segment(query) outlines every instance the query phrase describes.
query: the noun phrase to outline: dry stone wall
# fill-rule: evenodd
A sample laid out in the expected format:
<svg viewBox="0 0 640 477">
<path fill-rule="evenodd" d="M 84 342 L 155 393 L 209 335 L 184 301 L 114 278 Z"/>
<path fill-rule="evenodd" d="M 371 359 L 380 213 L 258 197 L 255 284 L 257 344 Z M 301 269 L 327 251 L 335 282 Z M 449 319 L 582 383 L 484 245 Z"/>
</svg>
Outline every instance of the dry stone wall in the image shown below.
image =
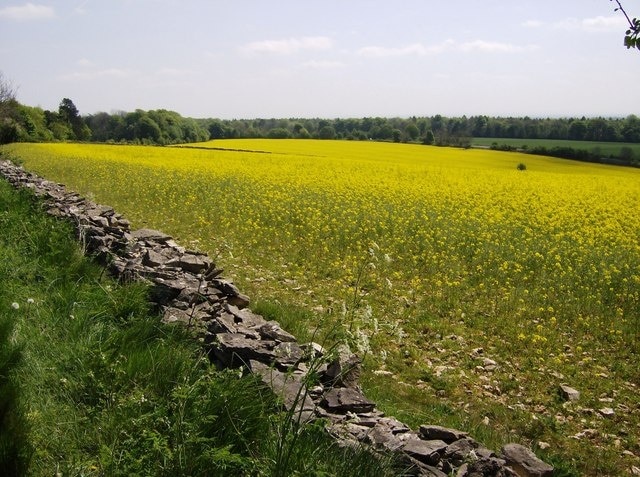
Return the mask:
<svg viewBox="0 0 640 477">
<path fill-rule="evenodd" d="M 539 460 L 529 449 L 517 444 L 506 445 L 498 455 L 463 432 L 434 425 L 422 425 L 417 431 L 380 411 L 362 392 L 358 384 L 361 360 L 344 346 L 327 351 L 315 343 L 301 344 L 278 324 L 252 312 L 248 307 L 250 300 L 231 282 L 221 277 L 222 272 L 205 254 L 182 247 L 165 233 L 149 229 L 131 230 L 129 221 L 110 207 L 94 203 L 56 183 L 41 178 L 8 161 L 0 161 L 0 172 L 13 186 L 30 188 L 41 201 L 49 214 L 71 221 L 84 248 L 121 281 L 142 280 L 150 285 L 150 297 L 166 323 L 181 323 L 192 328 L 213 362 L 220 367 L 239 367 L 256 374 L 281 398 L 284 408 L 302 423 L 323 418 L 328 432 L 344 445 L 365 444 L 379 451 L 397 453 L 411 469 L 412 476 L 551 476 L 554 468 Z M 311 369 L 317 378 L 312 384 L 308 378 Z"/>
</svg>

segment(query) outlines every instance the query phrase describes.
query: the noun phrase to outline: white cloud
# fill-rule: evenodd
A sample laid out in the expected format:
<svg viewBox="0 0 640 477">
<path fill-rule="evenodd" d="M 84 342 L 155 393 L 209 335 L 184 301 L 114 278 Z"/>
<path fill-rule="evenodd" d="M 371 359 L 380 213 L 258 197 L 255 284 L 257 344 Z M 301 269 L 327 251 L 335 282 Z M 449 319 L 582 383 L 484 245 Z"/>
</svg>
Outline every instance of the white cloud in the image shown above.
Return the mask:
<svg viewBox="0 0 640 477">
<path fill-rule="evenodd" d="M 46 19 L 55 17 L 55 13 L 53 8 L 45 5 L 36 5 L 28 2 L 26 5 L 7 7 L 0 9 L 0 18 L 6 18 L 12 20 L 24 21 Z"/>
<path fill-rule="evenodd" d="M 249 43 L 240 49 L 248 53 L 265 53 L 286 55 L 295 53 L 302 50 L 328 50 L 333 46 L 333 42 L 331 38 L 320 36 L 315 37 L 309 37 L 293 38 L 277 40 L 268 40 Z"/>
<path fill-rule="evenodd" d="M 439 44 L 433 45 L 425 45 L 417 43 L 400 47 L 388 47 L 370 46 L 359 49 L 357 53 L 362 56 L 369 57 L 388 57 L 411 56 L 411 55 L 420 56 L 439 54 L 449 51 L 468 52 L 495 53 L 515 53 L 534 50 L 536 47 L 532 45 L 522 46 L 506 43 L 478 40 L 462 43 L 458 43 L 453 40 L 449 39 Z"/>
<path fill-rule="evenodd" d="M 498 53 L 516 53 L 535 50 L 537 48 L 533 45 L 523 46 L 515 45 L 507 43 L 494 42 L 490 42 L 479 40 L 463 43 L 458 46 L 457 49 L 464 52 L 475 52 Z"/>
<path fill-rule="evenodd" d="M 581 21 L 585 29 L 589 31 L 617 31 L 624 28 L 628 26 L 625 19 L 620 15 L 616 16 L 610 16 L 608 17 L 600 16 L 593 18 L 588 18 Z"/>
<path fill-rule="evenodd" d="M 570 18 L 554 23 L 553 27 L 558 29 L 574 31 L 579 30 L 590 32 L 619 31 L 628 28 L 628 24 L 622 15 L 618 15 L 614 16 L 599 16 L 591 18 L 578 19 L 576 18 Z"/>
</svg>

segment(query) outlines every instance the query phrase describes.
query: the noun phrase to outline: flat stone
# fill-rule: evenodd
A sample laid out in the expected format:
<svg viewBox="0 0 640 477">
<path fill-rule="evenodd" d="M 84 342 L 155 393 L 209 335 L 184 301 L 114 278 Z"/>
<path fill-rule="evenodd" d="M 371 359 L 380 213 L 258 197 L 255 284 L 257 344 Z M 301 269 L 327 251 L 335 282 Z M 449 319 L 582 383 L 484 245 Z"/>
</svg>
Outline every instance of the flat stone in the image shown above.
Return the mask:
<svg viewBox="0 0 640 477">
<path fill-rule="evenodd" d="M 193 280 L 189 280 L 188 277 L 180 277 L 182 278 L 168 279 L 156 278 L 152 279 L 153 283 L 153 286 L 150 293 L 152 301 L 161 304 L 166 304 L 182 295 L 196 293 L 197 291 L 197 281 L 195 284 Z"/>
<path fill-rule="evenodd" d="M 247 295 L 240 293 L 236 295 L 228 296 L 227 301 L 231 304 L 241 309 L 248 307 L 250 303 L 250 299 Z"/>
<path fill-rule="evenodd" d="M 135 240 L 146 241 L 165 242 L 172 239 L 172 237 L 162 232 L 156 230 L 143 228 L 136 230 L 130 232 L 132 236 Z"/>
<path fill-rule="evenodd" d="M 292 418 L 297 422 L 306 422 L 314 419 L 316 406 L 309 396 L 304 381 L 304 376 L 293 373 L 284 373 L 255 360 L 249 360 L 249 366 L 252 372 L 260 376 L 263 382 L 269 386 L 277 397 L 281 399 L 283 405 L 287 411 L 292 411 Z"/>
<path fill-rule="evenodd" d="M 265 363 L 272 363 L 277 358 L 273 350 L 276 344 L 274 341 L 270 341 L 251 339 L 241 334 L 221 333 L 216 336 L 216 342 L 212 344 L 211 350 L 218 359 L 224 364 L 229 367 L 236 367 L 248 364 L 251 359 Z"/>
<path fill-rule="evenodd" d="M 211 280 L 212 285 L 220 290 L 228 296 L 232 296 L 239 295 L 240 293 L 239 289 L 232 283 L 226 280 L 216 278 Z"/>
<path fill-rule="evenodd" d="M 468 437 L 468 433 L 457 430 L 435 425 L 421 425 L 419 429 L 420 437 L 425 440 L 441 440 L 449 444 L 461 439 Z"/>
<path fill-rule="evenodd" d="M 304 355 L 304 352 L 296 342 L 280 342 L 274 348 L 275 362 L 281 366 L 289 367 L 294 365 L 301 361 Z"/>
<path fill-rule="evenodd" d="M 195 326 L 199 327 L 204 326 L 204 319 L 208 317 L 208 314 L 198 309 L 182 309 L 175 307 L 167 307 L 163 313 L 162 322 L 167 324 L 174 323 L 181 323 L 188 326 Z"/>
<path fill-rule="evenodd" d="M 179 257 L 171 260 L 166 263 L 167 266 L 174 266 L 179 268 L 187 272 L 195 274 L 199 274 L 205 271 L 210 265 L 210 261 L 205 259 L 201 256 L 190 254 L 186 254 Z"/>
<path fill-rule="evenodd" d="M 351 387 L 357 386 L 361 372 L 361 361 L 359 357 L 351 352 L 347 346 L 343 345 L 337 349 L 337 356 L 328 364 L 326 372 L 324 374 L 323 380 L 328 383 L 334 386 Z"/>
<path fill-rule="evenodd" d="M 441 440 L 431 440 L 413 439 L 415 440 L 410 440 L 404 444 L 403 449 L 404 452 L 420 461 L 430 465 L 436 465 L 441 459 L 441 453 L 443 453 L 447 447 L 447 443 Z"/>
<path fill-rule="evenodd" d="M 92 204 L 85 212 L 87 216 L 92 217 L 98 216 L 107 217 L 111 217 L 116 213 L 112 207 L 103 205 Z"/>
<path fill-rule="evenodd" d="M 241 325 L 247 328 L 253 329 L 257 329 L 268 322 L 261 316 L 256 314 L 251 311 L 246 309 L 241 309 L 233 304 L 228 304 L 225 308 L 227 312 L 233 316 L 234 321 L 237 325 Z"/>
<path fill-rule="evenodd" d="M 614 417 L 615 413 L 614 409 L 610 408 L 603 408 L 598 410 L 599 414 L 603 417 L 608 418 Z"/>
<path fill-rule="evenodd" d="M 258 332 L 265 338 L 274 340 L 282 342 L 295 342 L 296 338 L 291 334 L 283 330 L 280 326 L 278 322 L 274 321 L 269 321 L 263 325 L 258 328 Z"/>
<path fill-rule="evenodd" d="M 507 444 L 502 449 L 502 455 L 508 466 L 512 468 L 519 477 L 552 477 L 554 468 L 541 460 L 528 448 L 519 444 Z"/>
<path fill-rule="evenodd" d="M 448 445 L 444 452 L 444 457 L 449 460 L 455 465 L 459 465 L 466 461 L 471 460 L 470 457 L 473 450 L 474 454 L 479 444 L 472 439 L 465 438 L 456 441 Z"/>
<path fill-rule="evenodd" d="M 110 224 L 106 217 L 99 216 L 89 216 L 89 220 L 95 225 L 99 226 L 104 229 L 108 228 Z"/>
<path fill-rule="evenodd" d="M 161 254 L 149 249 L 148 249 L 145 254 L 142 261 L 143 265 L 151 267 L 158 267 L 166 262 L 167 262 L 167 258 Z"/>
<path fill-rule="evenodd" d="M 580 396 L 580 392 L 573 388 L 566 385 L 560 385 L 559 390 L 561 396 L 564 400 L 571 401 L 575 401 L 579 400 Z"/>
<path fill-rule="evenodd" d="M 526 474 L 518 474 L 509 468 L 505 467 L 506 463 L 504 460 L 493 457 L 481 458 L 474 462 L 468 464 L 467 472 L 463 477 L 483 477 L 487 476 L 496 477 L 526 477 Z"/>
<path fill-rule="evenodd" d="M 364 442 L 367 438 L 369 432 L 368 428 L 359 424 L 352 422 L 343 422 L 333 426 L 332 430 L 336 432 L 342 436 L 347 436 L 359 442 Z"/>
<path fill-rule="evenodd" d="M 322 405 L 327 408 L 330 412 L 344 412 L 342 413 L 352 412 L 356 413 L 361 412 L 371 412 L 375 407 L 375 403 L 370 401 L 358 390 L 351 388 L 332 388 L 323 396 Z"/>
<path fill-rule="evenodd" d="M 389 429 L 377 426 L 370 430 L 366 437 L 366 441 L 371 444 L 377 447 L 380 447 L 389 442 L 395 439 L 394 435 Z"/>
<path fill-rule="evenodd" d="M 222 312 L 213 317 L 213 319 L 209 325 L 209 331 L 213 333 L 230 333 L 234 334 L 238 332 L 237 328 L 235 324 L 233 315 L 226 312 Z"/>
<path fill-rule="evenodd" d="M 381 417 L 373 416 L 371 417 L 361 417 L 359 422 L 363 425 L 380 429 L 390 432 L 395 435 L 407 432 L 411 430 L 407 425 L 399 421 L 393 417 Z"/>
</svg>

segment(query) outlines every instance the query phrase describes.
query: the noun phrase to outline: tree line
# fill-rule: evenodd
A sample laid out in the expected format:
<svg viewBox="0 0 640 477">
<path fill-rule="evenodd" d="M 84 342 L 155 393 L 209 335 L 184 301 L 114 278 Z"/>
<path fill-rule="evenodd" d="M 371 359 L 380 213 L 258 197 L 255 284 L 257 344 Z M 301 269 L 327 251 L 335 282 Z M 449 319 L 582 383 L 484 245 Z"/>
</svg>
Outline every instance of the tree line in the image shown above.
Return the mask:
<svg viewBox="0 0 640 477">
<path fill-rule="evenodd" d="M 23 105 L 14 100 L 0 102 L 0 144 L 15 142 L 88 141 L 97 142 L 161 145 L 205 141 L 209 139 L 209 133 L 197 120 L 183 117 L 175 112 L 164 110 L 105 113 L 101 112 L 93 115 L 82 116 L 72 101 L 64 97 L 56 111 L 43 110 L 42 108 Z"/>
<path fill-rule="evenodd" d="M 392 118 L 371 117 L 343 119 L 277 119 L 223 120 L 215 119 L 199 120 L 209 131 L 211 139 L 247 137 L 341 139 L 356 140 L 376 140 L 402 142 L 421 142 L 427 144 L 465 146 L 474 137 L 528 139 L 551 139 L 608 142 L 619 142 L 640 143 L 640 118 L 634 115 L 623 118 L 550 118 L 470 116 L 450 117 L 436 115 L 429 117 Z"/>
<path fill-rule="evenodd" d="M 401 142 L 416 142 L 439 145 L 468 146 L 473 137 L 525 139 L 551 139 L 608 142 L 640 143 L 640 118 L 634 115 L 623 118 L 531 118 L 475 116 L 449 117 L 438 115 L 427 117 L 393 118 L 373 117 L 339 119 L 302 119 L 298 118 L 233 120 L 184 118 L 177 112 L 161 109 L 157 110 L 107 113 L 103 112 L 82 116 L 71 100 L 64 97 L 56 112 L 20 104 L 14 99 L 0 103 L 0 142 L 39 141 L 82 141 L 132 143 L 161 145 L 229 138 L 299 138 L 369 140 Z"/>
<path fill-rule="evenodd" d="M 438 114 L 430 117 L 389 118 L 377 117 L 324 119 L 320 118 L 242 119 L 225 120 L 212 118 L 200 119 L 182 117 L 179 113 L 162 109 L 145 111 L 140 109 L 132 112 L 117 112 L 82 115 L 71 99 L 63 98 L 57 110 L 52 111 L 20 104 L 15 97 L 15 91 L 0 73 L 0 143 L 22 142 L 74 141 L 160 145 L 167 145 L 230 138 L 302 138 L 387 141 L 419 143 L 431 145 L 469 147 L 473 138 L 546 139 L 609 142 L 640 143 L 640 118 L 632 114 L 624 118 L 550 118 L 470 116 L 446 117 Z M 580 152 L 550 149 L 547 153 L 564 157 L 586 160 Z M 639 159 L 632 154 L 628 157 L 619 157 L 626 163 L 636 163 Z M 599 160 L 591 155 L 587 160 Z"/>
</svg>

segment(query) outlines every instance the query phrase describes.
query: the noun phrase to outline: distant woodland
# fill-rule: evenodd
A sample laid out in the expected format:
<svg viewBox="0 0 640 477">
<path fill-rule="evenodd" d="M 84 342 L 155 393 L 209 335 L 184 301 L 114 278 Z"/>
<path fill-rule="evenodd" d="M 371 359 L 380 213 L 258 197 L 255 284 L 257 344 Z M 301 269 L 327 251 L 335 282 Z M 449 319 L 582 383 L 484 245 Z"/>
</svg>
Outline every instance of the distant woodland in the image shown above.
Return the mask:
<svg viewBox="0 0 640 477">
<path fill-rule="evenodd" d="M 99 113 L 82 116 L 71 99 L 63 98 L 56 112 L 20 104 L 13 96 L 6 96 L 0 99 L 0 143 L 58 141 L 76 141 L 160 145 L 167 145 L 227 138 L 307 138 L 407 142 L 446 146 L 469 147 L 472 138 L 545 139 L 609 142 L 640 143 L 640 118 L 634 115 L 623 118 L 549 118 L 473 116 L 449 117 L 438 115 L 426 117 L 393 118 L 371 117 L 342 119 L 298 118 L 276 119 L 237 119 L 231 120 L 186 118 L 175 112 L 162 109 L 146 111 Z M 590 154 L 578 154 L 564 147 L 562 151 L 537 151 L 580 160 L 598 160 Z M 622 158 L 624 162 L 637 164 L 638 159 L 633 153 Z"/>
</svg>

